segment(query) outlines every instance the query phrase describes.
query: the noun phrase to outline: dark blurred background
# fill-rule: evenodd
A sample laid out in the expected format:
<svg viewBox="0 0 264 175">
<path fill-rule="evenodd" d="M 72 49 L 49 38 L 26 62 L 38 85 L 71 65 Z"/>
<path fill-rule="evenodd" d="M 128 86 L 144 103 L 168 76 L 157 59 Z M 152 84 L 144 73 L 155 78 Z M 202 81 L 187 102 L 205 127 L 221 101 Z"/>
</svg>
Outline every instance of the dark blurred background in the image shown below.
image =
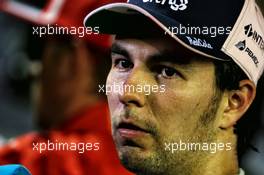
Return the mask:
<svg viewBox="0 0 264 175">
<path fill-rule="evenodd" d="M 32 108 L 30 94 L 30 83 L 31 83 L 28 79 L 28 73 L 29 59 L 25 51 L 25 45 L 28 26 L 20 20 L 0 12 L 0 139 L 2 144 L 5 140 L 27 132 L 33 129 L 32 114 Z"/>
</svg>

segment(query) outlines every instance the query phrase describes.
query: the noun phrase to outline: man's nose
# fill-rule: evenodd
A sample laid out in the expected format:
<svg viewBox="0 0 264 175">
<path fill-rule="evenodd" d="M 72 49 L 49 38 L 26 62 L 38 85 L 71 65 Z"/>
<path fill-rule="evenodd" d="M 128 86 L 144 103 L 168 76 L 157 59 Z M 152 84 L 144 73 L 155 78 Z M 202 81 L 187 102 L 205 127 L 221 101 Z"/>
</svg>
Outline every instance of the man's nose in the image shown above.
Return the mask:
<svg viewBox="0 0 264 175">
<path fill-rule="evenodd" d="M 127 106 L 133 106 L 142 107 L 145 105 L 146 101 L 146 96 L 144 92 L 144 85 L 146 85 L 146 76 L 144 75 L 144 71 L 140 70 L 133 70 L 127 77 L 124 82 L 123 87 L 123 92 L 121 93 L 119 93 L 119 100 L 124 104 Z"/>
</svg>

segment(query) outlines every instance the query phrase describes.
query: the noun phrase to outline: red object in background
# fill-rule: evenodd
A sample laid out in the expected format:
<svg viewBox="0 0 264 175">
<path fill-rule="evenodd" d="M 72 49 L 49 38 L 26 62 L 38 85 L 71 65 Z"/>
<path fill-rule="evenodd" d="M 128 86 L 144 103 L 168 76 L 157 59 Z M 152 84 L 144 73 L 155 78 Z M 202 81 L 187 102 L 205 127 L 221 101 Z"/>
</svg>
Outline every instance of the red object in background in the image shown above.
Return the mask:
<svg viewBox="0 0 264 175">
<path fill-rule="evenodd" d="M 132 174 L 123 168 L 118 159 L 114 144 L 111 137 L 109 117 L 107 109 L 107 105 L 105 103 L 98 104 L 93 107 L 89 108 L 81 114 L 74 117 L 62 128 L 58 130 L 52 130 L 45 133 L 30 133 L 17 138 L 5 146 L 0 148 L 0 164 L 4 164 L 19 163 L 24 165 L 31 171 L 32 175 L 127 175 Z M 25 5 L 23 6 L 16 6 L 26 1 L 20 0 L 0 0 L 0 9 L 8 13 L 37 25 L 58 24 L 58 26 L 75 27 L 83 27 L 82 21 L 88 12 L 106 3 L 117 2 L 116 0 L 56 0 L 46 0 L 44 4 L 34 7 Z M 78 151 L 47 151 L 40 153 L 33 150 L 33 143 L 49 142 L 74 142 L 76 143 L 93 142 L 91 143 L 100 142 L 100 151 L 87 151 L 83 154 L 78 153 Z M 83 39 L 93 45 L 104 48 L 110 46 L 110 39 L 108 36 L 90 35 L 86 35 Z M 33 4 L 39 1 L 27 1 Z"/>
<path fill-rule="evenodd" d="M 84 19 L 87 14 L 98 7 L 108 3 L 120 2 L 124 2 L 126 0 L 44 0 L 40 1 L 34 0 L 0 0 L 0 10 L 22 19 L 30 22 L 37 25 L 56 25 L 64 27 L 84 27 L 83 22 Z M 90 35 L 85 35 L 83 39 L 90 43 L 99 47 L 109 47 L 111 43 L 111 38 L 107 35 L 102 35 L 88 34 Z"/>
<path fill-rule="evenodd" d="M 89 12 L 103 5 L 108 3 L 119 2 L 124 2 L 124 0 L 81 0 L 75 1 L 69 0 L 65 0 L 65 3 L 58 18 L 55 23 L 61 26 L 72 27 L 70 26 L 83 27 L 83 21 L 85 17 L 88 13 Z M 106 47 L 110 47 L 111 43 L 111 38 L 107 35 L 99 34 L 101 35 L 95 35 L 91 34 L 93 35 L 85 35 L 85 40 L 92 43 L 97 45 L 98 46 Z"/>
<path fill-rule="evenodd" d="M 49 131 L 46 133 L 31 133 L 16 139 L 0 149 L 0 164 L 9 164 L 18 163 L 22 164 L 29 169 L 32 175 L 133 175 L 120 165 L 110 132 L 109 114 L 108 113 L 107 105 L 103 102 L 89 108 L 82 114 L 75 117 L 71 120 L 62 128 L 58 130 Z M 82 154 L 77 151 L 44 151 L 41 153 L 35 149 L 33 143 L 46 143 L 48 142 L 59 143 L 59 142 L 66 143 L 99 143 L 99 151 L 86 151 Z"/>
</svg>

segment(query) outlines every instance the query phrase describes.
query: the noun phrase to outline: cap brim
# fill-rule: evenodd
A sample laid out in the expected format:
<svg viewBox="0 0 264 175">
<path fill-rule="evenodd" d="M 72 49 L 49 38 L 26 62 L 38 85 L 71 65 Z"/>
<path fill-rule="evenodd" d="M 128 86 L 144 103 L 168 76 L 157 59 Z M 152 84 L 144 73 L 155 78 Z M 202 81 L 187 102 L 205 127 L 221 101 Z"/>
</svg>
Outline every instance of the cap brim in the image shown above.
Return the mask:
<svg viewBox="0 0 264 175">
<path fill-rule="evenodd" d="M 219 58 L 205 53 L 189 45 L 187 39 L 185 35 L 178 35 L 173 33 L 169 28 L 171 26 L 179 27 L 181 24 L 177 21 L 154 11 L 150 9 L 144 9 L 138 6 L 132 4 L 124 3 L 113 3 L 101 7 L 93 11 L 86 16 L 84 20 L 84 25 L 87 27 L 99 27 L 100 33 L 109 34 L 120 34 L 129 32 L 132 33 L 137 33 L 143 31 L 144 26 L 147 26 L 145 19 L 143 26 L 136 25 L 143 21 L 143 17 L 151 20 L 147 21 L 154 23 L 160 27 L 164 31 L 164 35 L 168 35 L 175 39 L 178 43 L 182 45 L 188 49 L 198 54 L 211 58 L 216 59 L 223 60 L 223 58 Z"/>
</svg>

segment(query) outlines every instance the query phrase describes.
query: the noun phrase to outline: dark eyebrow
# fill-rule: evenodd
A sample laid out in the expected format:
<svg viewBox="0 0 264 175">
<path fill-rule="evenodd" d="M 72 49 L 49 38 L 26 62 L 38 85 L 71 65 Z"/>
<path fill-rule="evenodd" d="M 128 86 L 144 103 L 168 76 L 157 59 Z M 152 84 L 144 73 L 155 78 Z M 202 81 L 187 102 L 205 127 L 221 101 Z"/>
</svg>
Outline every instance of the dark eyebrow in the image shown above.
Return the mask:
<svg viewBox="0 0 264 175">
<path fill-rule="evenodd" d="M 122 55 L 126 57 L 130 57 L 128 51 L 123 47 L 121 45 L 117 43 L 113 43 L 112 47 L 111 48 L 111 53 L 114 53 Z"/>
<path fill-rule="evenodd" d="M 181 52 L 177 52 L 169 50 L 165 50 L 160 53 L 157 53 L 149 56 L 149 58 L 147 62 L 147 64 L 153 64 L 163 62 L 169 62 L 180 65 L 185 65 L 186 67 L 190 64 L 193 57 L 193 55 L 187 54 L 185 54 Z M 129 59 L 130 59 L 130 55 L 126 48 L 121 45 L 122 44 L 117 43 L 113 43 L 112 47 L 111 48 L 111 52 L 114 53 L 119 54 L 128 58 Z"/>
</svg>

